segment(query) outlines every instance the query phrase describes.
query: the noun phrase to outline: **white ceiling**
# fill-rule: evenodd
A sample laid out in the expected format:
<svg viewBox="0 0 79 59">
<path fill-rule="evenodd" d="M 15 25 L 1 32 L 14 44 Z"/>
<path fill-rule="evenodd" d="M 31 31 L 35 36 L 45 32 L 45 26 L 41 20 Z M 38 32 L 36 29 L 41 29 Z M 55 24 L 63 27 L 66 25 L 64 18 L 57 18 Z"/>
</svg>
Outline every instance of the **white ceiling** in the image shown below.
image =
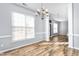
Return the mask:
<svg viewBox="0 0 79 59">
<path fill-rule="evenodd" d="M 65 18 L 66 17 L 67 19 L 68 14 L 67 16 L 68 12 L 68 4 L 66 3 L 42 3 L 42 4 L 41 6 L 41 3 L 29 3 L 27 4 L 28 6 L 29 7 L 35 10 L 42 8 L 40 7 L 43 6 L 44 8 L 48 9 L 49 12 L 55 15 L 55 17 L 59 17 L 58 18 L 60 17 Z"/>
</svg>

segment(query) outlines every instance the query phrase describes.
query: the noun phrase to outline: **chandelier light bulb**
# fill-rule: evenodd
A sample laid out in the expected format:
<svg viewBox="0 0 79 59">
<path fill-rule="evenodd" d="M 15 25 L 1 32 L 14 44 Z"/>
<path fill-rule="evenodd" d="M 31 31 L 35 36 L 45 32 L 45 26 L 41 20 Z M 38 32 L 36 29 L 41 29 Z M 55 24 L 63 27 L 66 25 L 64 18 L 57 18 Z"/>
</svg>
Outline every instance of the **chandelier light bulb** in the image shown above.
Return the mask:
<svg viewBox="0 0 79 59">
<path fill-rule="evenodd" d="M 43 6 L 41 9 L 37 9 L 37 14 L 35 15 L 40 15 L 41 16 L 42 14 L 43 18 L 45 16 L 49 16 L 48 11 L 48 9 L 45 9 Z"/>
<path fill-rule="evenodd" d="M 38 10 L 37 8 L 37 12 L 40 12 L 39 8 Z"/>
<path fill-rule="evenodd" d="M 48 12 L 48 9 L 45 9 L 46 12 Z"/>
</svg>

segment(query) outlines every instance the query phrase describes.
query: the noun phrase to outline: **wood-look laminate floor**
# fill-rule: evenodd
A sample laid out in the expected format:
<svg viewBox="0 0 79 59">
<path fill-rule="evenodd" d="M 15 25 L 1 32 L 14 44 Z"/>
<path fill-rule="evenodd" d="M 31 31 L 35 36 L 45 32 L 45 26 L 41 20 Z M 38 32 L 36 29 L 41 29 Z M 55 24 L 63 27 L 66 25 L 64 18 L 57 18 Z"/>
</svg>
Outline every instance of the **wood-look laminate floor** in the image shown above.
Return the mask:
<svg viewBox="0 0 79 59">
<path fill-rule="evenodd" d="M 79 51 L 78 50 L 74 50 L 70 48 L 68 48 L 68 41 L 67 43 L 68 40 L 66 36 L 54 36 L 56 37 L 52 37 L 49 42 L 44 41 L 37 43 L 26 46 L 16 49 L 2 53 L 3 54 L 0 54 L 2 56 L 75 56 L 79 55 Z"/>
</svg>

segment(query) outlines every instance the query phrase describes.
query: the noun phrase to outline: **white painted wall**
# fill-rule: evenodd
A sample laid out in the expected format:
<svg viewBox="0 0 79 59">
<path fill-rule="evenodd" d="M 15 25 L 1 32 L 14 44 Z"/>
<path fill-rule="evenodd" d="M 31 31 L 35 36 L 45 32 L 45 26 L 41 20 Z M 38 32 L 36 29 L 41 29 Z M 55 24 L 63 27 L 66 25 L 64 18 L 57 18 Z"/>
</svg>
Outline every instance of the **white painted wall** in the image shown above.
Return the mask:
<svg viewBox="0 0 79 59">
<path fill-rule="evenodd" d="M 72 13 L 73 15 L 72 10 L 72 3 L 71 3 L 69 4 L 68 5 L 68 37 L 69 41 L 68 39 L 69 45 L 69 47 L 73 47 L 73 20 L 72 16 L 73 18 Z"/>
<path fill-rule="evenodd" d="M 49 38 L 50 31 L 49 28 L 49 17 L 47 17 L 43 20 L 45 20 L 45 30 L 46 34 L 45 35 L 45 39 L 46 41 L 50 41 Z"/>
</svg>

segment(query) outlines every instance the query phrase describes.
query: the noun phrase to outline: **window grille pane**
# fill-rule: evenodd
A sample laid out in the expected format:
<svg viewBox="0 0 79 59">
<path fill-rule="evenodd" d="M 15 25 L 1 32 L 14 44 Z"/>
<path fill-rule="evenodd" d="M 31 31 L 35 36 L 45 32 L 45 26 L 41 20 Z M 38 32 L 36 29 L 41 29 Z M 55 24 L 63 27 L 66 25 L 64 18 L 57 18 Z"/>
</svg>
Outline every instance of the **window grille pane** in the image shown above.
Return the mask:
<svg viewBox="0 0 79 59">
<path fill-rule="evenodd" d="M 25 31 L 19 31 L 15 30 L 17 31 L 13 31 L 12 35 L 13 33 L 13 40 L 16 41 L 25 39 Z"/>
<path fill-rule="evenodd" d="M 12 22 L 13 24 L 11 25 L 16 26 L 25 26 L 25 15 L 18 13 L 13 13 L 12 16 Z"/>
<path fill-rule="evenodd" d="M 54 33 L 58 33 L 58 25 L 59 24 L 55 23 L 53 25 L 53 31 Z"/>
<path fill-rule="evenodd" d="M 34 34 L 34 28 L 27 28 L 26 31 L 26 38 L 34 38 L 35 34 L 34 36 L 35 32 Z"/>
<path fill-rule="evenodd" d="M 26 16 L 26 27 L 34 27 L 34 17 L 30 16 Z"/>
</svg>

